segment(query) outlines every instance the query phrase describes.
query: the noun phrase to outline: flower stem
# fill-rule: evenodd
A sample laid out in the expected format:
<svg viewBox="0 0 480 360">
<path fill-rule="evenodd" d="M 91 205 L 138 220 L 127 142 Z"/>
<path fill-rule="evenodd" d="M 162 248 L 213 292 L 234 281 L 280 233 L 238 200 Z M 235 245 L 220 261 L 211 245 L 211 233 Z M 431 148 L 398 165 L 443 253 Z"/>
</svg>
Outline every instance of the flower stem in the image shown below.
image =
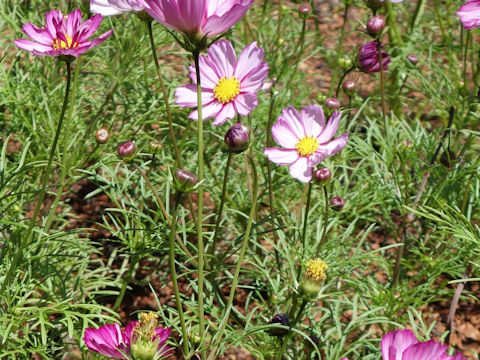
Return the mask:
<svg viewBox="0 0 480 360">
<path fill-rule="evenodd" d="M 381 99 L 382 115 L 384 126 L 386 136 L 387 134 L 388 136 L 388 131 L 386 117 L 385 95 L 384 84 L 383 58 L 381 47 L 381 42 L 379 38 L 377 41 L 377 48 L 379 61 L 380 75 L 380 91 Z"/>
<path fill-rule="evenodd" d="M 308 221 L 311 199 L 312 185 L 313 181 L 310 181 L 308 185 L 307 198 L 305 207 L 305 211 L 303 223 L 303 228 L 301 237 L 302 249 L 302 255 L 300 260 L 302 263 L 305 255 L 306 241 L 306 237 Z M 302 266 L 300 265 L 298 270 L 298 274 L 297 278 L 301 277 L 301 272 Z"/>
<path fill-rule="evenodd" d="M 341 29 L 340 36 L 338 40 L 337 51 L 336 63 L 335 64 L 330 86 L 329 97 L 333 92 L 335 82 L 336 84 L 336 79 L 338 74 L 339 60 L 343 54 L 343 45 L 345 34 L 345 30 L 348 18 L 348 12 L 350 5 L 345 3 L 345 7 L 343 17 L 343 21 Z"/>
<path fill-rule="evenodd" d="M 203 121 L 202 114 L 201 81 L 199 59 L 199 52 L 197 49 L 193 54 L 196 72 L 197 89 L 198 135 L 198 172 L 197 177 L 199 185 L 198 188 L 198 201 L 197 224 L 198 259 L 198 306 L 199 334 L 202 342 L 205 342 L 204 303 L 203 295 L 204 291 L 204 248 L 202 220 L 203 220 L 203 191 L 204 169 L 204 157 Z M 206 359 L 206 350 L 204 346 L 202 346 L 202 359 Z"/>
<path fill-rule="evenodd" d="M 325 213 L 324 222 L 323 226 L 322 233 L 319 244 L 318 243 L 317 249 L 315 253 L 315 257 L 319 257 L 321 249 L 324 244 L 326 240 L 325 236 L 328 225 L 329 215 L 329 201 L 327 185 L 323 187 L 324 192 L 325 204 Z"/>
<path fill-rule="evenodd" d="M 60 116 L 53 142 L 50 151 L 47 166 L 43 174 L 41 189 L 33 215 L 30 220 L 25 236 L 21 237 L 20 245 L 11 263 L 4 280 L 0 289 L 0 294 L 3 294 L 5 289 L 10 283 L 11 278 L 15 269 L 22 257 L 24 249 L 26 248 L 30 241 L 31 235 L 41 208 L 46 192 L 47 183 L 50 175 L 54 156 L 64 119 L 69 97 L 71 82 L 71 59 L 66 60 L 67 74 L 67 79 L 64 98 Z"/>
<path fill-rule="evenodd" d="M 184 317 L 183 309 L 181 301 L 177 278 L 175 263 L 175 237 L 176 233 L 177 221 L 178 205 L 180 201 L 181 193 L 177 192 L 175 196 L 174 206 L 172 216 L 171 229 L 169 239 L 169 259 L 172 279 L 177 309 L 181 327 L 183 339 L 183 345 L 184 357 L 187 358 L 189 352 L 188 333 L 187 335 L 186 323 Z"/>
<path fill-rule="evenodd" d="M 216 343 L 220 343 L 222 337 L 226 326 L 228 322 L 234 299 L 237 285 L 238 285 L 239 277 L 249 240 L 254 218 L 256 213 L 258 194 L 258 176 L 255 161 L 253 157 L 249 155 L 249 160 L 251 164 L 253 181 L 253 193 L 252 204 L 250 209 L 248 221 L 242 245 L 238 259 L 229 295 L 228 302 L 226 306 L 226 310 L 215 337 Z M 213 360 L 218 347 L 218 344 L 213 352 L 212 350 L 208 360 Z"/>
<path fill-rule="evenodd" d="M 113 309 L 115 311 L 117 311 L 120 306 L 122 302 L 129 282 L 131 281 L 134 270 L 138 260 L 135 256 L 133 256 L 126 276 L 124 280 L 123 281 L 122 287 L 118 295 L 114 304 Z"/>
</svg>

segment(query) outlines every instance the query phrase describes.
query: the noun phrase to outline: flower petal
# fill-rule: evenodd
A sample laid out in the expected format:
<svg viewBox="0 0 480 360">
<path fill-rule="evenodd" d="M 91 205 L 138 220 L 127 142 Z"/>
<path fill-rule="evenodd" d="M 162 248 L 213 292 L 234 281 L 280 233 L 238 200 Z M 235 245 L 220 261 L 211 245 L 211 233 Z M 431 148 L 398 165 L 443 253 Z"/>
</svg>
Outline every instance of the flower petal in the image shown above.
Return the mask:
<svg viewBox="0 0 480 360">
<path fill-rule="evenodd" d="M 336 109 L 329 119 L 327 124 L 321 133 L 318 135 L 317 140 L 320 144 L 322 144 L 326 143 L 334 136 L 338 129 L 341 117 L 341 113 L 338 111 Z"/>
<path fill-rule="evenodd" d="M 251 94 L 247 93 L 245 94 L 239 94 L 235 99 L 233 103 L 237 112 L 242 116 L 248 115 L 258 104 L 257 94 Z"/>
<path fill-rule="evenodd" d="M 179 106 L 184 107 L 197 107 L 197 85 L 193 84 L 188 84 L 177 88 L 175 91 L 176 100 L 175 101 Z M 201 98 L 202 104 L 207 104 L 214 100 L 213 93 L 210 91 L 202 89 Z"/>
<path fill-rule="evenodd" d="M 291 176 L 297 179 L 302 182 L 306 183 L 310 181 L 312 177 L 312 168 L 308 166 L 308 161 L 306 157 L 299 157 L 295 162 L 291 164 L 289 168 Z"/>
<path fill-rule="evenodd" d="M 208 51 L 208 57 L 212 64 L 213 63 L 218 71 L 219 77 L 230 77 L 234 75 L 234 71 L 236 63 L 236 56 L 233 48 L 230 42 L 224 39 L 217 42 L 210 47 Z"/>
<path fill-rule="evenodd" d="M 419 342 L 416 337 L 412 331 L 408 329 L 404 330 L 398 330 L 394 332 L 389 332 L 382 338 L 381 343 L 381 348 L 383 360 L 402 360 L 402 353 L 410 346 Z"/>
<path fill-rule="evenodd" d="M 291 127 L 289 122 L 282 117 L 279 117 L 275 124 L 273 125 L 271 130 L 272 136 L 276 143 L 283 147 L 290 149 L 294 149 L 299 139 L 299 137 L 296 133 L 294 129 Z"/>
<path fill-rule="evenodd" d="M 402 356 L 402 360 L 419 360 L 417 359 L 426 360 L 438 360 L 446 355 L 447 346 L 440 343 L 434 340 L 430 340 L 426 342 L 421 342 L 410 346 L 403 352 Z"/>
<path fill-rule="evenodd" d="M 210 103 L 203 106 L 202 111 L 202 116 L 203 120 L 210 118 L 215 116 L 222 110 L 223 104 L 215 100 Z M 194 120 L 198 120 L 198 112 L 199 111 L 195 110 L 188 116 L 189 118 Z"/>
<path fill-rule="evenodd" d="M 298 160 L 299 157 L 298 153 L 294 150 L 287 149 L 271 148 L 266 148 L 265 150 L 264 148 L 264 153 L 270 161 L 271 161 L 278 165 L 288 165 Z"/>
<path fill-rule="evenodd" d="M 302 124 L 305 130 L 306 135 L 316 137 L 320 134 L 325 126 L 325 120 L 324 113 L 322 107 L 316 104 L 314 104 L 302 109 L 301 116 Z"/>
<path fill-rule="evenodd" d="M 219 126 L 226 122 L 227 120 L 235 118 L 235 108 L 232 102 L 231 102 L 224 104 L 223 107 L 216 117 L 212 124 L 216 126 Z"/>
</svg>

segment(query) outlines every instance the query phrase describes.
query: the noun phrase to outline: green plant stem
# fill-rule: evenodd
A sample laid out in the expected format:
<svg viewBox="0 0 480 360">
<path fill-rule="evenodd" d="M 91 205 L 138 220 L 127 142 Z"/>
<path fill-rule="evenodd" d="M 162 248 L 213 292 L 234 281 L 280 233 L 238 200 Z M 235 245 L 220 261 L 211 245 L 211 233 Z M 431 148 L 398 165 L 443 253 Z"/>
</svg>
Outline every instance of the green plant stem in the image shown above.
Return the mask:
<svg viewBox="0 0 480 360">
<path fill-rule="evenodd" d="M 117 311 L 120 306 L 122 302 L 129 282 L 131 281 L 132 277 L 135 267 L 138 262 L 139 258 L 138 260 L 135 256 L 132 256 L 132 261 L 131 259 L 130 265 L 125 278 L 123 281 L 122 287 L 117 297 L 113 307 L 113 311 Z"/>
<path fill-rule="evenodd" d="M 356 67 L 354 66 L 352 66 L 344 72 L 337 85 L 336 92 L 335 91 L 335 96 L 338 98 L 340 90 L 340 86 L 341 87 L 344 80 L 349 73 L 353 71 Z"/>
<path fill-rule="evenodd" d="M 197 232 L 198 254 L 198 309 L 199 333 L 202 343 L 202 359 L 206 359 L 206 350 L 203 345 L 205 340 L 204 304 L 204 252 L 203 227 L 203 196 L 204 164 L 204 149 L 202 106 L 201 89 L 201 83 L 199 59 L 199 51 L 195 50 L 193 54 L 196 72 L 197 90 L 197 101 L 198 123 L 197 127 L 198 131 L 198 171 L 197 178 L 199 183 L 198 188 Z"/>
<path fill-rule="evenodd" d="M 385 96 L 384 81 L 383 59 L 381 47 L 381 42 L 379 38 L 377 41 L 377 48 L 379 61 L 380 77 L 380 90 L 381 100 L 382 116 L 384 125 L 385 135 L 388 136 L 388 132 L 386 116 Z"/>
<path fill-rule="evenodd" d="M 345 7 L 343 17 L 343 21 L 340 34 L 338 41 L 337 47 L 337 51 L 336 62 L 334 67 L 334 71 L 332 75 L 331 83 L 330 86 L 329 95 L 330 97 L 333 92 L 333 91 L 336 81 L 337 75 L 338 77 L 339 60 L 343 54 L 343 45 L 345 34 L 345 30 L 348 18 L 348 12 L 350 5 L 345 3 Z"/>
<path fill-rule="evenodd" d="M 3 294 L 6 288 L 9 284 L 14 271 L 19 262 L 22 258 L 24 250 L 27 246 L 29 244 L 33 229 L 36 223 L 36 220 L 38 216 L 46 193 L 46 189 L 52 166 L 53 159 L 62 127 L 68 103 L 71 84 L 71 59 L 66 60 L 67 74 L 67 79 L 64 98 L 59 121 L 49 155 L 48 162 L 42 177 L 43 177 L 39 197 L 32 217 L 30 220 L 25 236 L 21 236 L 20 245 L 11 263 L 4 280 L 0 289 L 0 294 Z"/>
<path fill-rule="evenodd" d="M 292 335 L 291 329 L 295 327 L 300 319 L 303 312 L 308 302 L 307 300 L 303 299 L 303 300 L 296 315 L 294 319 L 290 324 L 289 328 L 290 328 L 289 332 L 285 338 L 282 344 L 282 346 L 279 353 L 278 360 L 282 360 L 288 344 L 292 336 Z M 298 304 L 297 300 L 293 305 L 292 303 L 292 308 L 289 314 L 289 318 L 291 318 L 294 314 Z"/>
<path fill-rule="evenodd" d="M 215 337 L 215 350 L 210 353 L 208 360 L 212 360 L 215 359 L 215 355 L 229 319 L 230 313 L 232 308 L 239 277 L 246 251 L 249 242 L 254 216 L 255 218 L 258 195 L 258 176 L 255 161 L 252 156 L 248 156 L 251 164 L 253 181 L 253 193 L 252 204 L 250 209 L 248 221 L 240 253 L 238 258 L 234 275 L 225 312 Z"/>
<path fill-rule="evenodd" d="M 301 237 L 302 251 L 300 262 L 303 262 L 305 254 L 305 250 L 307 246 L 306 242 L 306 238 L 308 222 L 309 210 L 310 210 L 311 196 L 313 184 L 313 181 L 311 180 L 308 185 L 307 195 L 307 199 L 306 201 L 304 218 L 303 223 L 303 228 Z M 300 265 L 298 269 L 298 274 L 297 278 L 301 277 L 301 272 L 302 266 Z"/>
<path fill-rule="evenodd" d="M 321 249 L 324 244 L 326 240 L 326 237 L 325 237 L 328 225 L 329 217 L 329 199 L 327 186 L 323 187 L 325 202 L 325 214 L 324 221 L 321 238 L 316 250 L 315 255 L 315 257 L 319 257 Z"/>
<path fill-rule="evenodd" d="M 423 15 L 426 2 L 426 0 L 419 0 L 417 3 L 416 9 L 411 21 L 409 31 L 411 34 L 420 21 Z"/>
<path fill-rule="evenodd" d="M 174 289 L 175 299 L 179 318 L 182 332 L 183 340 L 183 345 L 184 357 L 188 359 L 189 351 L 189 344 L 187 331 L 186 326 L 180 294 L 178 285 L 176 269 L 175 262 L 175 237 L 176 233 L 177 221 L 178 206 L 180 201 L 181 193 L 177 192 L 175 196 L 174 206 L 173 210 L 172 217 L 171 229 L 169 239 L 169 258 L 172 281 Z"/>
</svg>

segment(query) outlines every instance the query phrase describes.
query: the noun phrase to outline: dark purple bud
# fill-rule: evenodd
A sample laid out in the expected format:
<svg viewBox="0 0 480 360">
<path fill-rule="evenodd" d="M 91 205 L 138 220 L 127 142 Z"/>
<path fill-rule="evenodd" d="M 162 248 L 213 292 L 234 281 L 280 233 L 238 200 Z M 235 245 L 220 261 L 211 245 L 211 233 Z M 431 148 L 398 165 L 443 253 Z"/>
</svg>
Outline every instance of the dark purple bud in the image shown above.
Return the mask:
<svg viewBox="0 0 480 360">
<path fill-rule="evenodd" d="M 314 171 L 314 181 L 318 184 L 323 186 L 327 185 L 330 181 L 332 175 L 330 169 L 326 167 L 324 167 L 318 169 Z"/>
<path fill-rule="evenodd" d="M 289 320 L 287 315 L 282 313 L 278 313 L 280 314 L 277 314 L 271 319 L 270 324 L 278 324 L 282 325 L 286 327 L 289 327 Z M 288 333 L 288 329 L 278 328 L 271 328 L 269 331 L 271 335 L 278 336 L 282 336 Z"/>
<path fill-rule="evenodd" d="M 320 339 L 315 335 L 313 334 L 309 336 L 309 339 L 312 341 L 305 341 L 305 342 L 309 348 L 313 349 L 314 348 L 314 344 L 318 346 L 319 346 L 320 342 Z M 313 342 L 313 345 L 312 343 Z"/>
<path fill-rule="evenodd" d="M 127 161 L 132 159 L 135 156 L 136 148 L 135 144 L 131 141 L 126 141 L 118 146 L 117 150 L 119 157 Z"/>
<path fill-rule="evenodd" d="M 335 98 L 327 98 L 324 102 L 327 108 L 333 110 L 339 108 L 340 106 L 341 105 L 339 100 Z"/>
<path fill-rule="evenodd" d="M 339 196 L 335 196 L 330 200 L 330 204 L 332 209 L 338 211 L 342 210 L 345 204 L 345 200 L 344 198 Z"/>
<path fill-rule="evenodd" d="M 350 93 L 351 93 L 355 90 L 356 86 L 356 85 L 355 81 L 351 80 L 346 80 L 342 85 L 343 88 L 345 92 Z"/>
<path fill-rule="evenodd" d="M 367 0 L 365 1 L 367 6 L 368 7 L 374 12 L 375 12 L 381 8 L 384 4 L 383 0 Z"/>
<path fill-rule="evenodd" d="M 96 130 L 95 135 L 96 142 L 100 144 L 105 144 L 109 139 L 110 135 L 107 129 L 103 128 L 100 128 Z"/>
<path fill-rule="evenodd" d="M 298 10 L 299 14 L 304 16 L 308 15 L 311 11 L 311 7 L 306 3 L 302 3 L 298 8 Z"/>
<path fill-rule="evenodd" d="M 240 153 L 247 149 L 250 141 L 250 135 L 251 131 L 249 127 L 240 123 L 235 123 L 226 133 L 224 139 L 225 143 L 230 150 L 236 153 Z"/>
<path fill-rule="evenodd" d="M 415 65 L 418 63 L 419 59 L 417 55 L 412 53 L 411 53 L 406 56 L 406 57 L 410 64 Z"/>
<path fill-rule="evenodd" d="M 378 16 L 374 16 L 367 21 L 366 27 L 368 34 L 372 36 L 372 37 L 376 37 L 381 34 L 384 29 L 386 24 L 385 19 L 383 16 L 377 15 Z"/>
<path fill-rule="evenodd" d="M 175 188 L 180 191 L 183 192 L 190 192 L 194 188 L 197 183 L 198 180 L 195 174 L 187 170 L 181 169 L 177 169 L 174 176 L 175 178 Z"/>
<path fill-rule="evenodd" d="M 374 73 L 380 71 L 380 57 L 379 55 L 381 51 L 382 56 L 382 60 L 383 70 L 388 70 L 388 65 L 391 61 L 388 52 L 381 50 L 384 46 L 377 40 L 373 40 L 360 47 L 358 54 L 358 66 L 360 70 L 366 73 Z"/>
<path fill-rule="evenodd" d="M 440 158 L 440 160 L 441 164 L 448 168 L 451 168 L 453 163 L 456 159 L 456 153 L 450 150 L 445 150 L 442 154 Z"/>
</svg>

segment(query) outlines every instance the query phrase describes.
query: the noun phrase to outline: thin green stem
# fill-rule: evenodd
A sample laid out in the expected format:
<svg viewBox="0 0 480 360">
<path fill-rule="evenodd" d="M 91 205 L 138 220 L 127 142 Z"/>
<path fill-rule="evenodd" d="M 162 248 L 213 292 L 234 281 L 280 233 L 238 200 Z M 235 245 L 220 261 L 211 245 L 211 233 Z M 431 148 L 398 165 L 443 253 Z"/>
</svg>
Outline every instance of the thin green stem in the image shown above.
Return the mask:
<svg viewBox="0 0 480 360">
<path fill-rule="evenodd" d="M 188 359 L 189 351 L 189 344 L 187 331 L 179 289 L 178 285 L 176 269 L 175 262 L 175 237 L 176 233 L 177 221 L 178 206 L 180 201 L 181 193 L 177 192 L 175 198 L 173 211 L 172 216 L 171 229 L 169 239 L 169 258 L 172 281 L 174 289 L 175 299 L 179 318 L 182 332 L 183 340 L 183 345 L 184 357 Z"/>
<path fill-rule="evenodd" d="M 59 121 L 57 125 L 57 128 L 49 155 L 47 166 L 43 174 L 43 178 L 40 193 L 33 215 L 30 220 L 25 236 L 21 237 L 20 245 L 11 263 L 4 280 L 0 289 L 0 294 L 3 294 L 4 291 L 9 284 L 14 271 L 19 262 L 22 258 L 24 250 L 27 246 L 29 244 L 33 229 L 36 223 L 36 220 L 40 212 L 43 201 L 46 193 L 46 189 L 49 177 L 50 177 L 53 159 L 62 127 L 69 98 L 71 82 L 71 59 L 66 60 L 67 74 L 67 79 L 64 98 Z"/>
<path fill-rule="evenodd" d="M 204 169 L 204 144 L 202 108 L 200 67 L 199 62 L 199 52 L 194 50 L 193 54 L 196 72 L 197 90 L 197 105 L 198 121 L 197 125 L 198 133 L 198 171 L 197 178 L 199 183 L 198 190 L 198 196 L 197 229 L 198 257 L 198 309 L 199 333 L 202 343 L 202 359 L 206 359 L 206 349 L 203 345 L 205 340 L 204 304 L 204 255 L 203 224 L 203 191 Z"/>
<path fill-rule="evenodd" d="M 337 85 L 336 92 L 335 91 L 335 95 L 338 99 L 339 96 L 340 88 L 343 82 L 343 81 L 349 73 L 353 71 L 357 67 L 353 66 L 352 66 L 344 72 Z"/>
<path fill-rule="evenodd" d="M 325 211 L 323 227 L 321 237 L 315 253 L 315 257 L 319 257 L 321 249 L 324 244 L 326 240 L 326 237 L 325 237 L 328 225 L 329 217 L 329 199 L 327 186 L 322 187 L 324 191 L 325 205 Z"/>
<path fill-rule="evenodd" d="M 387 134 L 388 136 L 388 131 L 386 117 L 385 95 L 384 82 L 383 58 L 383 56 L 381 48 L 381 42 L 379 38 L 377 41 L 377 47 L 379 63 L 380 75 L 380 89 L 381 101 L 382 115 L 384 126 L 386 136 Z"/>
<path fill-rule="evenodd" d="M 215 359 L 215 355 L 229 319 L 237 286 L 238 285 L 239 277 L 249 240 L 254 218 L 256 213 L 258 194 L 258 176 L 255 161 L 252 156 L 248 156 L 251 164 L 253 181 L 253 193 L 252 204 L 250 209 L 248 221 L 240 253 L 238 258 L 234 275 L 225 312 L 215 337 L 215 343 L 216 345 L 215 350 L 210 353 L 208 360 L 212 360 Z"/>
<path fill-rule="evenodd" d="M 118 310 L 118 309 L 122 303 L 128 284 L 131 281 L 134 270 L 138 260 L 135 256 L 132 256 L 132 261 L 131 259 L 130 265 L 125 278 L 124 277 L 122 287 L 118 295 L 114 304 L 113 309 L 114 311 Z"/>
<path fill-rule="evenodd" d="M 343 16 L 343 21 L 339 38 L 338 40 L 337 49 L 336 64 L 335 62 L 334 70 L 331 81 L 329 93 L 329 97 L 333 92 L 333 91 L 336 81 L 336 79 L 338 75 L 339 64 L 339 60 L 343 54 L 343 45 L 345 34 L 345 30 L 348 18 L 348 11 L 350 6 L 349 4 L 345 4 L 345 8 Z"/>
<path fill-rule="evenodd" d="M 309 212 L 310 208 L 311 199 L 312 187 L 313 181 L 310 181 L 308 185 L 307 198 L 305 207 L 305 211 L 303 223 L 303 228 L 301 237 L 302 251 L 302 255 L 300 261 L 301 263 L 304 259 L 305 253 L 306 246 L 307 248 L 306 239 L 307 229 Z M 298 270 L 298 274 L 297 278 L 301 277 L 301 272 L 302 266 L 300 265 Z"/>
</svg>

